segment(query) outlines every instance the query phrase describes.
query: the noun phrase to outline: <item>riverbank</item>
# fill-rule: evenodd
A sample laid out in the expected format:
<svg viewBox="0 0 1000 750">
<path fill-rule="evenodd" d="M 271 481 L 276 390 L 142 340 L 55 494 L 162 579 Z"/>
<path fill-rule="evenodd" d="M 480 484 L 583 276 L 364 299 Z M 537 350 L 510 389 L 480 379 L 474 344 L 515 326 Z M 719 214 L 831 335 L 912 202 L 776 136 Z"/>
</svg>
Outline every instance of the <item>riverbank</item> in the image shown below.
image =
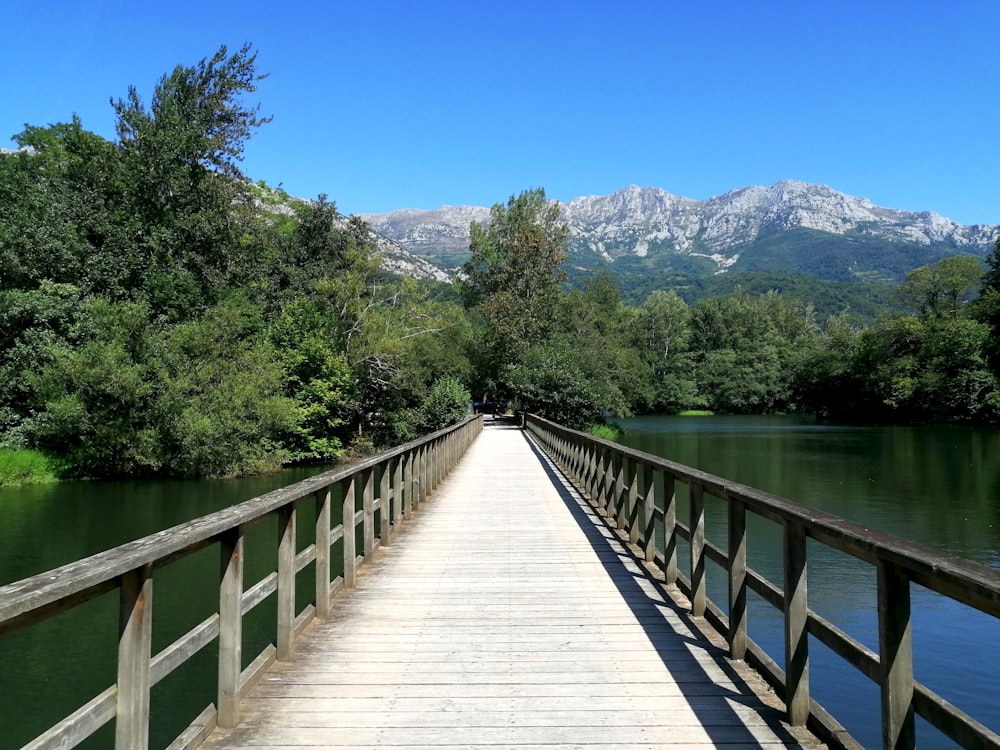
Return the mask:
<svg viewBox="0 0 1000 750">
<path fill-rule="evenodd" d="M 0 449 L 0 487 L 9 487 L 56 482 L 60 481 L 60 468 L 57 461 L 37 451 L 25 449 Z"/>
</svg>

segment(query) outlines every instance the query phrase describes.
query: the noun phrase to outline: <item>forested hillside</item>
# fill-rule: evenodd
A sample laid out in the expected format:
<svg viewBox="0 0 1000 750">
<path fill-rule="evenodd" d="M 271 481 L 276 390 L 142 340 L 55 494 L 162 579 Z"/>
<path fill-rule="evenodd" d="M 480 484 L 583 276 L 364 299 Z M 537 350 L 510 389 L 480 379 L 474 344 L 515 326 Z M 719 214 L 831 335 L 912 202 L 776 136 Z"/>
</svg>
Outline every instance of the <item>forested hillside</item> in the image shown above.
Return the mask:
<svg viewBox="0 0 1000 750">
<path fill-rule="evenodd" d="M 56 459 L 74 476 L 150 475 L 209 476 L 265 471 L 295 461 L 322 461 L 404 440 L 455 421 L 469 411 L 473 392 L 583 428 L 614 414 L 704 409 L 737 413 L 807 410 L 852 419 L 996 422 L 1000 403 L 997 389 L 1000 270 L 996 252 L 987 259 L 989 273 L 971 256 L 949 258 L 913 271 L 898 291 L 879 291 L 902 313 L 878 317 L 857 298 L 825 298 L 833 287 L 804 286 L 793 276 L 760 273 L 742 276 L 740 286 L 676 276 L 669 289 L 644 287 L 639 274 L 623 289 L 609 273 L 575 271 L 579 287 L 566 291 L 568 230 L 542 190 L 526 191 L 492 207 L 488 222 L 471 222 L 471 256 L 457 290 L 383 272 L 370 229 L 360 219 L 343 217 L 325 196 L 302 202 L 252 182 L 239 166 L 250 136 L 269 120 L 248 100 L 261 77 L 248 46 L 231 55 L 225 48 L 191 67 L 179 66 L 159 80 L 148 105 L 132 89 L 114 103 L 118 138 L 112 142 L 86 130 L 80 120 L 26 128 L 15 138 L 23 150 L 0 157 L 0 450 L 31 448 Z"/>
<path fill-rule="evenodd" d="M 24 151 L 0 157 L 0 433 L 7 447 L 31 446 L 62 457 L 76 474 L 95 476 L 129 474 L 222 475 L 266 470 L 291 461 L 333 459 L 350 444 L 395 441 L 438 426 L 455 415 L 441 408 L 442 397 L 465 414 L 469 398 L 459 383 L 471 377 L 465 349 L 469 329 L 459 305 L 432 301 L 424 287 L 381 273 L 369 230 L 358 220 L 345 221 L 327 200 L 273 204 L 274 192 L 251 184 L 238 166 L 250 134 L 268 121 L 246 100 L 260 79 L 254 56 L 246 46 L 233 55 L 224 50 L 192 67 L 180 66 L 160 80 L 147 107 L 133 90 L 114 103 L 118 140 L 111 143 L 87 131 L 78 119 L 45 127 L 28 126 L 16 139 Z"/>
</svg>

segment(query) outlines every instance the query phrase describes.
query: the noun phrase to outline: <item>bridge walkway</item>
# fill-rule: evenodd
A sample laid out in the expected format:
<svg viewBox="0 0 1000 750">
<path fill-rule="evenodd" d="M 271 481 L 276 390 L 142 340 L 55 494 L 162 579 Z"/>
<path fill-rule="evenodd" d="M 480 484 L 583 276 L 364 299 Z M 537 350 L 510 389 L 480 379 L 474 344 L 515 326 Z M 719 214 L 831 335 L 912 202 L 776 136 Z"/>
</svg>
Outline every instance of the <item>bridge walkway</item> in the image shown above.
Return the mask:
<svg viewBox="0 0 1000 750">
<path fill-rule="evenodd" d="M 212 749 L 258 747 L 280 750 L 305 747 L 398 748 L 570 748 L 635 750 L 674 747 L 760 748 L 821 746 L 813 737 L 784 723 L 778 702 L 742 664 L 726 661 L 724 651 L 701 634 L 682 606 L 663 592 L 615 535 L 517 428 L 489 424 L 450 476 L 359 576 L 356 587 L 337 598 L 330 620 L 313 622 L 298 641 L 296 661 L 276 664 L 242 702 L 240 726 L 215 732 L 203 747 Z"/>
</svg>

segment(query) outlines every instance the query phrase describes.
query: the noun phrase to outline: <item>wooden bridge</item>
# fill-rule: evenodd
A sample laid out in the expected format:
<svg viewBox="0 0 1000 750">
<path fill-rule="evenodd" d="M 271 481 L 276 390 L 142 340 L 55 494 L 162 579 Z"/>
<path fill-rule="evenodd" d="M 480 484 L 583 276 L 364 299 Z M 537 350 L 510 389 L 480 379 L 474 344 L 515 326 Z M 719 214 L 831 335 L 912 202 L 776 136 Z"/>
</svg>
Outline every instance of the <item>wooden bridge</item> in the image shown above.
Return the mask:
<svg viewBox="0 0 1000 750">
<path fill-rule="evenodd" d="M 215 639 L 219 642 L 218 696 L 169 748 L 399 747 L 610 748 L 859 746 L 809 695 L 808 635 L 818 639 L 882 687 L 883 747 L 914 747 L 914 714 L 919 714 L 965 747 L 1000 747 L 1000 737 L 914 681 L 908 605 L 911 580 L 1000 617 L 1000 581 L 995 571 L 933 552 L 742 486 L 530 417 L 526 429 L 476 419 L 408 445 L 34 578 L 0 588 L 0 637 L 32 625 L 106 591 L 118 589 L 121 602 L 117 682 L 24 747 L 73 747 L 113 719 L 118 748 L 148 748 L 150 688 Z M 806 604 L 806 536 L 874 564 L 879 582 L 880 657 L 818 616 Z M 153 571 L 210 544 L 220 548 L 219 611 L 158 654 L 151 654 Z M 777 587 L 746 567 L 747 512 L 781 523 L 785 539 L 785 581 Z M 784 668 L 748 638 L 746 610 L 748 588 L 785 613 Z M 249 587 L 244 584 L 244 531 L 272 515 L 279 525 L 277 570 Z M 243 615 L 272 594 L 278 599 L 274 644 L 252 660 L 242 657 Z M 729 508 L 729 549 L 714 548 L 704 537 L 704 496 L 722 498 Z M 706 598 L 706 562 L 722 564 L 730 580 L 726 612 Z M 314 565 L 316 584 L 314 604 L 295 610 L 296 573 Z M 296 545 L 296 523 L 306 503 L 315 503 L 315 542 L 300 550 Z M 677 521 L 675 484 L 689 485 L 690 523 Z M 678 570 L 677 548 L 682 539 L 690 552 L 689 576 Z"/>
</svg>

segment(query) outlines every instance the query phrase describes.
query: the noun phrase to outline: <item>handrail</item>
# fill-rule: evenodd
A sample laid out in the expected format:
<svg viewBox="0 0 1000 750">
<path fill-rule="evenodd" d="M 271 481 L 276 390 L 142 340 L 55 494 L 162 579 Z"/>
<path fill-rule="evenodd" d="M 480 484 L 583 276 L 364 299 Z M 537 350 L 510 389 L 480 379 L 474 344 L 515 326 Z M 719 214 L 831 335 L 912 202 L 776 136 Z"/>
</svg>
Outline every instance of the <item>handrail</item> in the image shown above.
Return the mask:
<svg viewBox="0 0 1000 750">
<path fill-rule="evenodd" d="M 804 725 L 833 747 L 859 747 L 846 731 L 809 696 L 808 635 L 813 636 L 880 686 L 883 748 L 914 748 L 915 740 L 914 714 L 922 717 L 960 745 L 969 748 L 1000 748 L 1000 736 L 913 679 L 910 588 L 912 582 L 1000 619 L 1000 571 L 914 543 L 687 466 L 623 446 L 528 415 L 524 424 L 543 450 L 559 465 L 592 503 L 640 549 L 647 562 L 659 568 L 667 585 L 677 585 L 690 600 L 692 615 L 705 618 L 728 641 L 731 657 L 754 666 L 785 700 L 790 724 Z M 879 653 L 875 653 L 808 608 L 806 583 L 807 537 L 876 567 Z M 747 566 L 748 511 L 783 526 L 784 572 L 782 586 L 773 584 Z M 747 590 L 751 589 L 784 614 L 783 668 L 747 635 Z M 724 500 L 728 509 L 728 543 L 725 551 L 705 539 L 705 494 Z M 728 574 L 729 594 L 725 612 L 706 596 L 706 561 L 718 563 Z M 675 488 L 677 482 L 690 486 L 690 520 L 686 526 L 677 519 Z M 677 548 L 680 538 L 690 543 L 689 576 L 678 571 Z M 662 521 L 662 536 L 656 540 L 655 521 Z"/>
<path fill-rule="evenodd" d="M 38 575 L 0 587 L 0 638 L 25 629 L 113 589 L 120 591 L 117 682 L 23 747 L 28 748 L 73 748 L 114 718 L 117 749 L 148 748 L 150 688 L 214 640 L 219 642 L 218 702 L 207 707 L 171 745 L 172 749 L 197 747 L 216 726 L 235 727 L 242 697 L 272 662 L 295 659 L 295 637 L 313 617 L 328 618 L 334 593 L 354 586 L 358 567 L 371 560 L 379 546 L 389 544 L 393 535 L 446 475 L 484 427 L 481 415 L 344 467 L 337 468 L 239 504 Z M 152 590 L 155 571 L 195 552 L 217 543 L 221 551 L 219 610 L 155 656 L 150 653 L 153 619 Z M 272 516 L 279 518 L 278 568 L 247 589 L 243 584 L 245 530 Z M 244 671 L 241 652 L 243 616 L 273 593 L 277 594 L 276 644 L 266 647 Z M 297 505 L 311 496 L 316 504 L 316 542 L 300 552 L 296 552 Z M 315 601 L 300 611 L 295 611 L 295 575 L 314 561 L 316 565 Z M 331 580 L 331 546 L 343 540 L 343 575 Z M 335 490 L 343 504 L 343 524 L 331 527 L 331 507 Z M 358 555 L 355 538 L 361 526 L 362 554 Z"/>
</svg>

